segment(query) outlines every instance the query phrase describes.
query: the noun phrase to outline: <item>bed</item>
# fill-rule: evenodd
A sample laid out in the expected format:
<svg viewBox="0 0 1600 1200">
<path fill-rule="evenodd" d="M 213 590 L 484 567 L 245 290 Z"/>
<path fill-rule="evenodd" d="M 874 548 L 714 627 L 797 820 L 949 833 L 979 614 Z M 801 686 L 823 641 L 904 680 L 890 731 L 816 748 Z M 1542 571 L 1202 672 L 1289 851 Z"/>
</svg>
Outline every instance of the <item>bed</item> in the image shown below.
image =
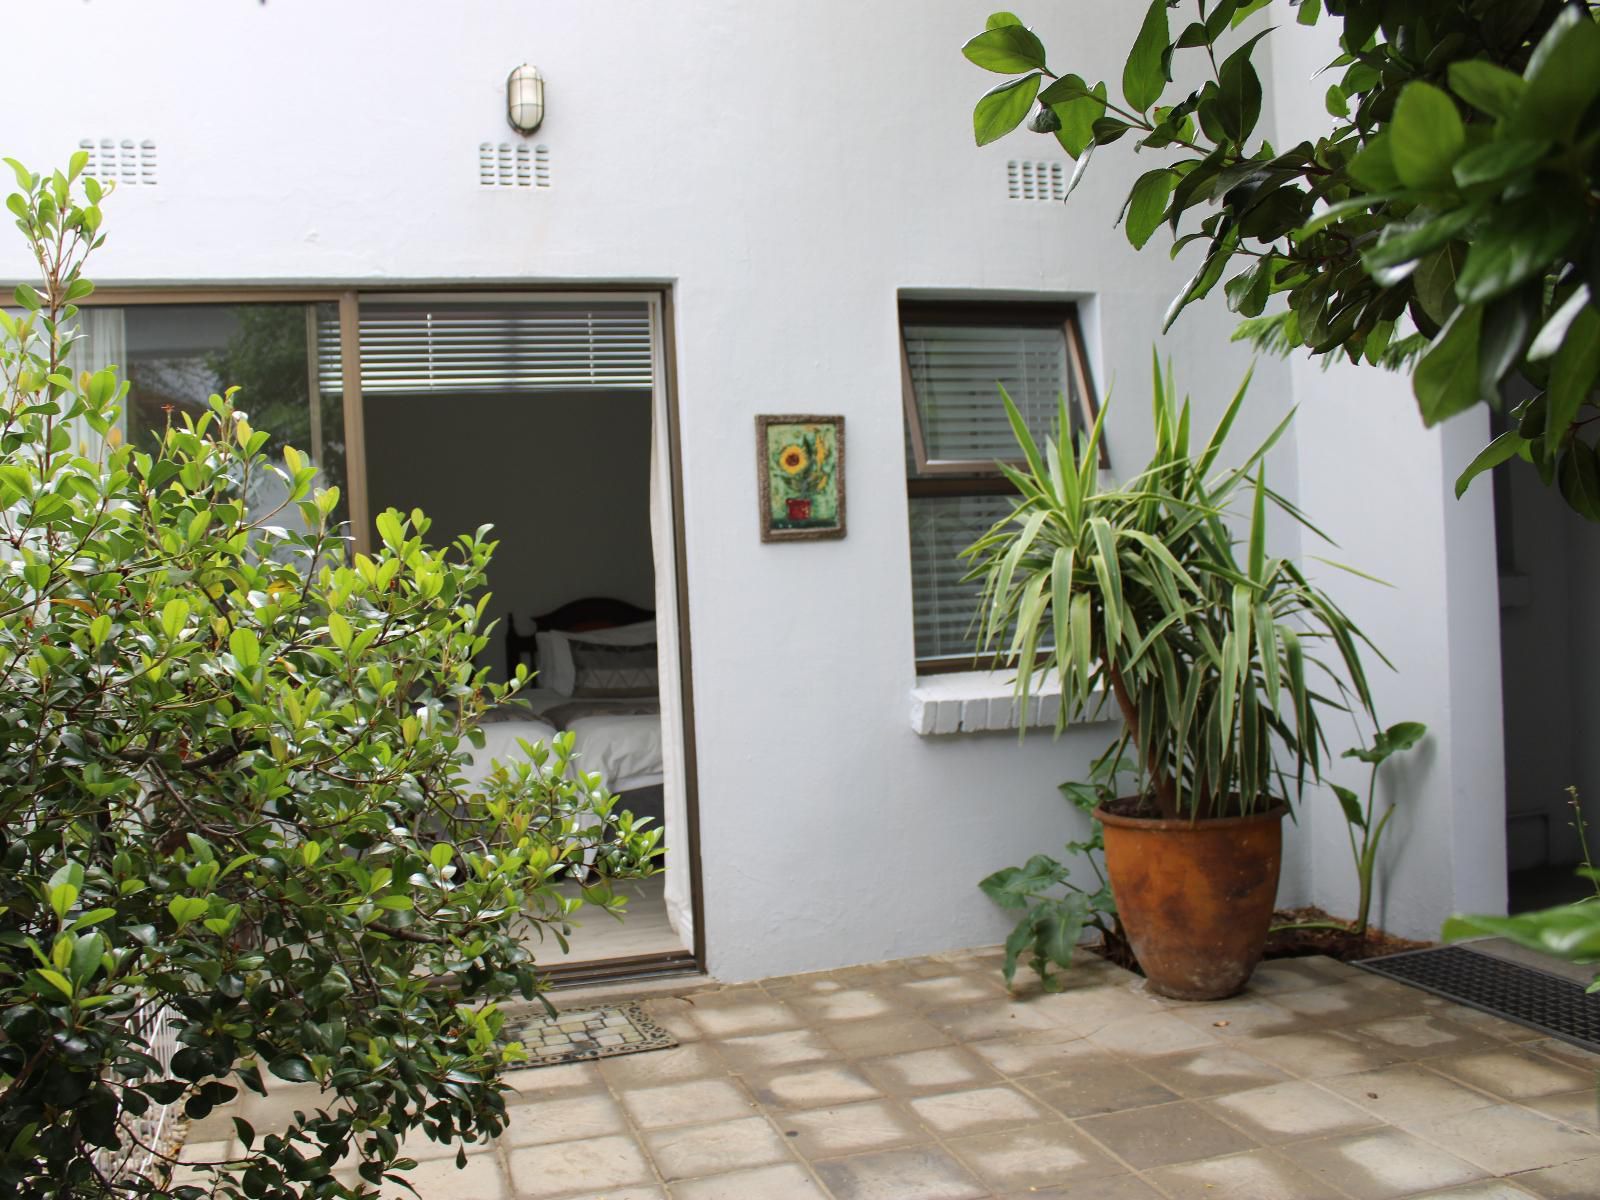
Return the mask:
<svg viewBox="0 0 1600 1200">
<path fill-rule="evenodd" d="M 622 808 L 662 821 L 663 756 L 654 613 L 613 597 L 583 597 L 532 618 L 532 630 L 525 633 L 514 615 L 508 615 L 506 626 L 507 674 L 512 675 L 520 663 L 534 669 L 536 686 L 521 693 L 534 719 L 553 729 L 570 731 L 574 738 L 574 770 L 599 773 L 606 789 L 622 796 Z"/>
</svg>

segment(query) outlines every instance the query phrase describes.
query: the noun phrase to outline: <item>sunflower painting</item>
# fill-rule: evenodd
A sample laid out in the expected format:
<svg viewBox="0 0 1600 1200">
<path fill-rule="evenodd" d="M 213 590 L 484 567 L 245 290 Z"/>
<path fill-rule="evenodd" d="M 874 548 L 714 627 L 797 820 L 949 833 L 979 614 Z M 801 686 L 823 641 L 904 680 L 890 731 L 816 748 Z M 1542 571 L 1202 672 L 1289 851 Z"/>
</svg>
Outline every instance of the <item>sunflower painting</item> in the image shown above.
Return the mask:
<svg viewBox="0 0 1600 1200">
<path fill-rule="evenodd" d="M 844 417 L 757 416 L 757 449 L 761 488 L 762 539 L 766 541 L 811 538 L 836 538 L 844 536 Z"/>
</svg>

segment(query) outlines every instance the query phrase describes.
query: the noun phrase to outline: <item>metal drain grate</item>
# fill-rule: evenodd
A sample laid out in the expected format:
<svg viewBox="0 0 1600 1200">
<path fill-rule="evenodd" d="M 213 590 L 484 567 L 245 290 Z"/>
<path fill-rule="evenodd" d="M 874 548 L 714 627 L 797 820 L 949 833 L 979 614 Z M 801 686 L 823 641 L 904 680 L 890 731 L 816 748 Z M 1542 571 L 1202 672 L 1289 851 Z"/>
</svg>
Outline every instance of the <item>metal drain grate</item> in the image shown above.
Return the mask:
<svg viewBox="0 0 1600 1200">
<path fill-rule="evenodd" d="M 1600 994 L 1589 994 L 1577 983 L 1520 964 L 1458 946 L 1444 946 L 1359 961 L 1353 965 L 1520 1024 L 1600 1053 Z"/>
</svg>

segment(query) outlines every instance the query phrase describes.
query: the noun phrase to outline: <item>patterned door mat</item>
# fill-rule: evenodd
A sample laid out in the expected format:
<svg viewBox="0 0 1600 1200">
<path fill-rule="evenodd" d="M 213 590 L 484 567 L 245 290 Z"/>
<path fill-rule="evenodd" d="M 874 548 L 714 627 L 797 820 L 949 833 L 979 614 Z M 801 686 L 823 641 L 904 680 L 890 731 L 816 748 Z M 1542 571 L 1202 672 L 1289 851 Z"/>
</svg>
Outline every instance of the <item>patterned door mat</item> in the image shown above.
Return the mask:
<svg viewBox="0 0 1600 1200">
<path fill-rule="evenodd" d="M 562 1011 L 554 1015 L 535 1014 L 507 1020 L 502 1032 L 503 1039 L 520 1041 L 528 1051 L 527 1061 L 509 1065 L 508 1070 L 590 1060 L 678 1046 L 678 1040 L 649 1016 L 637 1001 Z"/>
</svg>

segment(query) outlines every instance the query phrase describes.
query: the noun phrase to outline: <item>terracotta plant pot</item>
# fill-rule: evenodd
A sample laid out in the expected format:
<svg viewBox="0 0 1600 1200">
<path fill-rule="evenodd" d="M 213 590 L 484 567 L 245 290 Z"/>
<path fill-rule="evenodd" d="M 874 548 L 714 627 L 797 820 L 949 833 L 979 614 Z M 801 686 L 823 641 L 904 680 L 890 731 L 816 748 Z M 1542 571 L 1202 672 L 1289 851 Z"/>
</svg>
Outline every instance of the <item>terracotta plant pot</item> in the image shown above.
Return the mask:
<svg viewBox="0 0 1600 1200">
<path fill-rule="evenodd" d="M 1215 1001 L 1241 991 L 1262 956 L 1278 887 L 1282 842 L 1281 822 L 1288 809 L 1280 805 L 1252 816 L 1196 821 L 1126 817 L 1099 808 L 1094 814 L 1103 824 L 1107 872 L 1126 933 L 1151 989 L 1170 998 Z"/>
</svg>

